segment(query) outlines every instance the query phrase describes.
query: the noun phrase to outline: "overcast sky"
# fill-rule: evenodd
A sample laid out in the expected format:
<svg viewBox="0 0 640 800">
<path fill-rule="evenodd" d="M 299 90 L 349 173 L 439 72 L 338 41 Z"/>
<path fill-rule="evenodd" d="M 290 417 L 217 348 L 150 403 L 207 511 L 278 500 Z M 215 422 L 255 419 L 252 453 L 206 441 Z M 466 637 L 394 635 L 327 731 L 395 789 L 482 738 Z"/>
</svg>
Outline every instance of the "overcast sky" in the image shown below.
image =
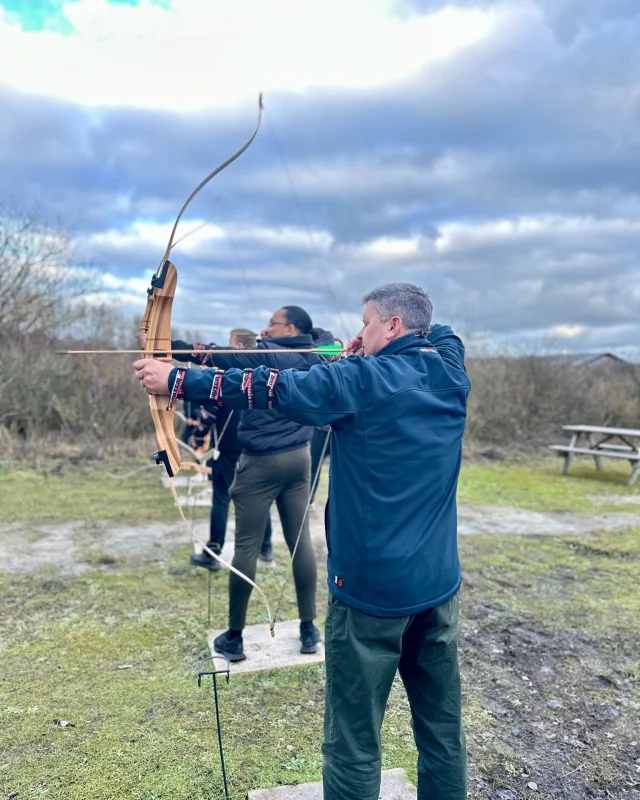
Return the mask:
<svg viewBox="0 0 640 800">
<path fill-rule="evenodd" d="M 452 322 L 479 347 L 591 351 L 611 349 L 638 357 L 640 326 L 640 9 L 639 0 L 476 0 L 232 0 L 0 0 L 0 202 L 26 208 L 36 200 L 47 214 L 72 228 L 82 262 L 97 270 L 106 297 L 130 316 L 143 310 L 147 281 L 157 266 L 179 207 L 200 179 L 247 140 L 256 123 L 258 92 L 264 92 L 265 120 L 253 147 L 203 190 L 190 207 L 178 235 L 207 223 L 172 252 L 180 278 L 173 319 L 176 328 L 197 330 L 208 340 L 222 341 L 231 326 L 262 328 L 278 306 L 295 303 L 308 309 L 316 324 L 344 335 L 358 331 L 361 294 L 378 284 L 398 279 L 417 283 L 431 292 L 437 322 Z"/>
</svg>

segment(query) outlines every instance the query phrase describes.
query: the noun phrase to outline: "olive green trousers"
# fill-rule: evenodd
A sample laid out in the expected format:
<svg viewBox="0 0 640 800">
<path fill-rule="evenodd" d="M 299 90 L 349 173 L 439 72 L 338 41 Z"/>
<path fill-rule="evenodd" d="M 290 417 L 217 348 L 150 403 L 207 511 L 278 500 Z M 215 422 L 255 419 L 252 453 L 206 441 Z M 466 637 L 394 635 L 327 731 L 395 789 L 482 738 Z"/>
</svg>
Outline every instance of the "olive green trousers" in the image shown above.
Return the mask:
<svg viewBox="0 0 640 800">
<path fill-rule="evenodd" d="M 325 630 L 326 696 L 323 753 L 324 800 L 378 800 L 381 775 L 381 727 L 390 691 L 397 671 L 403 681 L 411 708 L 413 732 L 418 752 L 418 800 L 466 800 L 466 750 L 461 718 L 461 692 L 457 650 L 458 628 L 458 595 L 446 603 L 413 616 L 397 618 L 381 618 L 361 613 L 330 596 Z"/>
</svg>

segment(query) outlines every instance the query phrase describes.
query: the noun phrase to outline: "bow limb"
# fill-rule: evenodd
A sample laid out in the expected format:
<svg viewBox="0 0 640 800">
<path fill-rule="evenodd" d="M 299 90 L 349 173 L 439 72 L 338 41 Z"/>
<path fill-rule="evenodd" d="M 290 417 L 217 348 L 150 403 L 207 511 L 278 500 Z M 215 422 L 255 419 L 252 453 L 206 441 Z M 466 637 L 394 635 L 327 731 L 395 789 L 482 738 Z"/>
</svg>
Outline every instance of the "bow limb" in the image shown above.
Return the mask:
<svg viewBox="0 0 640 800">
<path fill-rule="evenodd" d="M 141 333 L 146 334 L 143 356 L 171 362 L 171 311 L 177 285 L 177 269 L 168 259 L 174 243 L 175 234 L 182 215 L 192 200 L 206 184 L 245 152 L 253 142 L 259 130 L 263 111 L 262 98 L 260 94 L 258 121 L 253 134 L 240 149 L 205 177 L 185 201 L 174 223 L 164 255 L 157 271 L 153 277 L 148 291 L 147 306 L 141 324 Z M 268 613 L 271 636 L 275 636 L 273 615 L 266 595 L 252 579 L 224 560 L 207 546 L 197 535 L 187 520 L 180 504 L 173 479 L 181 467 L 179 448 L 174 431 L 174 412 L 170 405 L 170 396 L 150 396 L 150 409 L 156 430 L 158 449 L 155 455 L 156 463 L 163 463 L 169 477 L 169 487 L 181 517 L 194 542 L 200 545 L 204 551 L 254 588 L 259 593 L 265 604 Z"/>
<path fill-rule="evenodd" d="M 262 95 L 260 95 L 258 120 L 252 135 L 243 146 L 206 176 L 191 193 L 180 210 L 172 228 L 165 252 L 157 272 L 153 276 L 148 294 L 147 307 L 141 323 L 141 332 L 146 335 L 145 347 L 143 355 L 151 358 L 158 357 L 153 351 L 163 351 L 167 354 L 171 349 L 171 308 L 177 285 L 177 272 L 174 265 L 168 260 L 174 241 L 178 226 L 184 212 L 190 203 L 205 185 L 243 154 L 253 142 L 259 131 L 263 112 Z M 174 410 L 169 409 L 169 396 L 150 396 L 150 409 L 156 430 L 158 449 L 155 455 L 156 463 L 164 465 L 170 478 L 174 477 L 180 470 L 180 456 L 174 430 Z M 172 360 L 168 355 L 160 358 L 166 361 Z"/>
<path fill-rule="evenodd" d="M 243 154 L 251 145 L 259 132 L 263 111 L 262 94 L 260 94 L 258 103 L 259 107 L 258 120 L 254 132 L 244 145 L 231 156 L 205 177 L 192 192 L 183 205 L 176 219 L 172 229 L 165 253 L 161 262 L 160 267 L 169 257 L 170 252 L 174 244 L 174 240 L 177 228 L 183 213 L 194 198 L 206 184 Z"/>
</svg>

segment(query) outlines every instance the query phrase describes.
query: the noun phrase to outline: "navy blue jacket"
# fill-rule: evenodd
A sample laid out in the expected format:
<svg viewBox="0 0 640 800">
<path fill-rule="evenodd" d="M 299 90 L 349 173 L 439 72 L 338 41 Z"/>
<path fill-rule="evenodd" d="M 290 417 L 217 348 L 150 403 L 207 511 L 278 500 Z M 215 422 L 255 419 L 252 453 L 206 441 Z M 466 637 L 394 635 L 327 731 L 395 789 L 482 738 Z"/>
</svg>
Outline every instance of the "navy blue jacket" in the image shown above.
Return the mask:
<svg viewBox="0 0 640 800">
<path fill-rule="evenodd" d="M 313 430 L 312 423 L 303 424 L 293 420 L 276 409 L 268 409 L 266 402 L 263 406 L 242 412 L 237 431 L 238 441 L 244 453 L 255 455 L 264 455 L 290 451 L 305 447 L 311 438 Z M 262 341 L 256 346 L 265 353 L 245 353 L 240 348 L 233 353 L 211 354 L 210 359 L 216 367 L 225 369 L 255 367 L 262 365 L 280 370 L 294 369 L 307 370 L 313 366 L 325 363 L 326 359 L 314 353 L 270 353 L 269 350 L 314 348 L 315 343 L 310 334 L 293 337 L 274 338 Z M 208 375 L 209 389 L 211 389 L 211 373 L 207 370 L 188 370 L 187 374 L 198 372 Z M 205 408 L 210 408 L 208 402 L 204 402 Z M 209 401 L 209 391 L 205 400 Z"/>
<path fill-rule="evenodd" d="M 394 341 L 373 357 L 353 356 L 303 372 L 288 370 L 279 374 L 274 399 L 279 410 L 300 425 L 332 425 L 332 461 L 327 524 L 329 591 L 345 603 L 368 614 L 384 617 L 409 616 L 447 601 L 458 591 L 462 579 L 457 550 L 456 489 L 461 462 L 462 442 L 470 384 L 464 368 L 464 346 L 448 326 L 434 325 L 428 337 L 413 333 Z M 182 384 L 186 398 L 199 400 L 208 395 L 212 377 L 206 371 L 190 370 Z M 223 402 L 238 408 L 246 408 L 247 399 L 240 389 L 242 374 L 234 370 L 226 373 L 223 383 Z M 268 370 L 260 367 L 253 372 L 254 405 L 267 406 L 267 386 Z"/>
</svg>

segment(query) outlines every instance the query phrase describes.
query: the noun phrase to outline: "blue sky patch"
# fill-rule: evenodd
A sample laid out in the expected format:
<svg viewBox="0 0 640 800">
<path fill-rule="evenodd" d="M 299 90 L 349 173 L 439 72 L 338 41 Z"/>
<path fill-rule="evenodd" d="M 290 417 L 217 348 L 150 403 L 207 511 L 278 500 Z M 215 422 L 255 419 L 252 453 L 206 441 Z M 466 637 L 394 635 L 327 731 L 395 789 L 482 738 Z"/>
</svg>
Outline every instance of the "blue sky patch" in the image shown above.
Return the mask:
<svg viewBox="0 0 640 800">
<path fill-rule="evenodd" d="M 19 22 L 24 31 L 53 30 L 63 33 L 72 33 L 72 27 L 62 11 L 64 6 L 81 0 L 0 0 L 0 6 L 8 12 L 11 19 Z M 109 0 L 110 5 L 127 5 L 134 6 L 139 5 L 140 0 Z M 152 0 L 152 4 L 167 7 L 171 6 L 171 0 Z"/>
</svg>

